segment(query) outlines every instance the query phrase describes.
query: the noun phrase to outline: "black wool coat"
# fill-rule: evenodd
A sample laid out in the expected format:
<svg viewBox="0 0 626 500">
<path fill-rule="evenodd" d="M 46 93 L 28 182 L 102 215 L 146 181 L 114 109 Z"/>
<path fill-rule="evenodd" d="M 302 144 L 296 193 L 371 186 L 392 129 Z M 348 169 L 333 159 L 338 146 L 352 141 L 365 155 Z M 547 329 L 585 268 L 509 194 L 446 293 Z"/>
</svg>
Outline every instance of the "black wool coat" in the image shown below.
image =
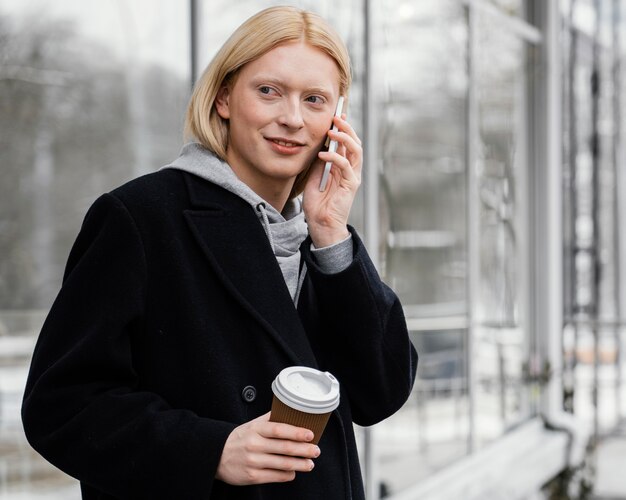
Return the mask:
<svg viewBox="0 0 626 500">
<path fill-rule="evenodd" d="M 408 398 L 414 381 L 417 356 L 409 340 L 402 308 L 395 294 L 381 280 L 353 228 L 354 256 L 351 266 L 337 274 L 325 274 L 315 263 L 308 238 L 300 248 L 308 270 L 295 308 L 265 233 L 251 206 L 231 192 L 188 173 L 166 169 L 137 179 L 99 198 L 90 209 L 70 254 L 62 287 L 43 327 L 35 349 L 22 408 L 24 428 L 31 445 L 56 466 L 80 480 L 84 499 L 235 499 L 362 500 L 364 496 L 352 423 L 369 426 L 396 412 Z M 332 372 L 341 383 L 341 405 L 333 413 L 319 445 L 322 452 L 312 473 L 301 473 L 290 483 L 235 487 L 214 478 L 226 437 L 237 426 L 270 410 L 272 381 L 283 367 L 305 365 Z"/>
</svg>

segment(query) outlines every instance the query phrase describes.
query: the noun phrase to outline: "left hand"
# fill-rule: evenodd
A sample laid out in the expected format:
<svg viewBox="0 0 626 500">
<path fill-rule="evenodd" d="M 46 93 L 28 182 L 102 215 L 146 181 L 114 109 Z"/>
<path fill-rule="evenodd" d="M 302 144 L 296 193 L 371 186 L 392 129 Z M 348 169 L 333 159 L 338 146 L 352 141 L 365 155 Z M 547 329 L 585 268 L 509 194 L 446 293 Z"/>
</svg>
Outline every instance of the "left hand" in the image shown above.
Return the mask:
<svg viewBox="0 0 626 500">
<path fill-rule="evenodd" d="M 328 131 L 330 138 L 338 141 L 337 152 L 333 153 L 326 151 L 319 152 L 304 190 L 303 201 L 303 206 L 312 242 L 316 248 L 326 247 L 343 240 L 348 237 L 349 233 L 347 229 L 348 216 L 361 181 L 362 162 L 363 152 L 360 140 L 354 130 L 346 120 L 344 113 L 341 117 L 334 117 L 333 122 L 338 127 L 338 132 Z M 319 187 L 323 173 L 324 165 L 328 160 L 333 162 L 325 191 L 320 192 Z"/>
</svg>

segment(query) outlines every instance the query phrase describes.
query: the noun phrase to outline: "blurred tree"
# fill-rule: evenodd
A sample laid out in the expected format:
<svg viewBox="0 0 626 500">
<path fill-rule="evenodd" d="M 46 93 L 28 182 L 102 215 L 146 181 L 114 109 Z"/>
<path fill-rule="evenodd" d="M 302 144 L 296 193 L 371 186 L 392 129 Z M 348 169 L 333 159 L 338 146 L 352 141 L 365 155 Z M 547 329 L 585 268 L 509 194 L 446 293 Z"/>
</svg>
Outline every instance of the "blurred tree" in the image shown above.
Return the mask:
<svg viewBox="0 0 626 500">
<path fill-rule="evenodd" d="M 167 70 L 158 66 L 135 68 L 134 78 L 129 82 L 129 71 L 108 48 L 78 36 L 72 23 L 28 18 L 17 24 L 11 17 L 0 15 L 0 167 L 2 174 L 0 192 L 0 309 L 48 308 L 58 291 L 65 262 L 87 208 L 99 195 L 136 175 L 137 152 L 141 150 L 152 170 L 173 158 L 181 145 L 182 109 L 187 98 L 188 84 Z M 130 86 L 136 86 L 131 98 L 142 100 L 143 115 L 137 117 L 130 105 Z"/>
</svg>

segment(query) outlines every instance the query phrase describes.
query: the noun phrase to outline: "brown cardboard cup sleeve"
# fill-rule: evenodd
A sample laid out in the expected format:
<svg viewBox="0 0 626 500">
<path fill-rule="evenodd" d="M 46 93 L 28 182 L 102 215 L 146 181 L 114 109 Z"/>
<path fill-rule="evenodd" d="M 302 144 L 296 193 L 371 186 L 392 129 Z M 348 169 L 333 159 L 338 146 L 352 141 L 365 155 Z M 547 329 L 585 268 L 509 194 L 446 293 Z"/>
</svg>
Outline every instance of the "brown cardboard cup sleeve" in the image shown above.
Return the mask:
<svg viewBox="0 0 626 500">
<path fill-rule="evenodd" d="M 322 435 L 331 413 L 339 406 L 339 382 L 332 374 L 307 367 L 297 366 L 292 366 L 281 371 L 272 383 L 273 398 L 270 421 L 285 423 L 310 429 L 314 434 L 313 444 L 317 444 Z"/>
</svg>

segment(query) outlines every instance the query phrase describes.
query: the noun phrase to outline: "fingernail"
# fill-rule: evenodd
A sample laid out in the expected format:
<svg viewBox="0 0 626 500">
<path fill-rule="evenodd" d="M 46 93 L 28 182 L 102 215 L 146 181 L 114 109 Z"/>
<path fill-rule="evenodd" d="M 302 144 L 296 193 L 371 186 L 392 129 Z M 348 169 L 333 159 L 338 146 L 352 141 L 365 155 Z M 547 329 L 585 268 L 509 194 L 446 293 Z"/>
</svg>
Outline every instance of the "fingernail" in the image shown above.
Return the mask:
<svg viewBox="0 0 626 500">
<path fill-rule="evenodd" d="M 309 441 L 313 440 L 314 436 L 315 435 L 311 432 L 308 432 L 306 436 L 306 440 Z"/>
<path fill-rule="evenodd" d="M 311 460 L 309 461 L 310 463 L 310 469 L 308 470 L 312 470 L 315 466 L 315 463 Z"/>
<path fill-rule="evenodd" d="M 321 453 L 321 451 L 319 447 L 316 447 L 314 454 L 314 455 L 317 459 Z"/>
</svg>

